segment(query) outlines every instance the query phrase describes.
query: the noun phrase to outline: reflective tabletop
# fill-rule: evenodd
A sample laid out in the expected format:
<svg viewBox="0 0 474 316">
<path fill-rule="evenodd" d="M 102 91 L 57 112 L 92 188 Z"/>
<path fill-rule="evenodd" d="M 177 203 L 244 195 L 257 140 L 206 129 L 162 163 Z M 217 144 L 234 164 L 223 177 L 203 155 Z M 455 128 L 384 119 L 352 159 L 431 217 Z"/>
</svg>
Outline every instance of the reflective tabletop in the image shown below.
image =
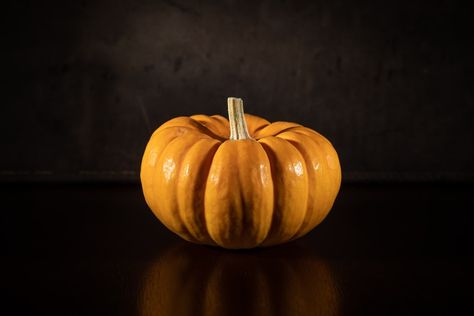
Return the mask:
<svg viewBox="0 0 474 316">
<path fill-rule="evenodd" d="M 259 249 L 234 251 L 192 244 L 181 240 L 162 225 L 146 206 L 139 184 L 115 184 L 5 183 L 1 186 L 2 209 L 0 213 L 2 249 L 2 309 L 12 315 L 363 315 L 456 314 L 474 308 L 472 232 L 473 184 L 344 184 L 330 214 L 322 224 L 303 238 L 280 246 Z"/>
</svg>

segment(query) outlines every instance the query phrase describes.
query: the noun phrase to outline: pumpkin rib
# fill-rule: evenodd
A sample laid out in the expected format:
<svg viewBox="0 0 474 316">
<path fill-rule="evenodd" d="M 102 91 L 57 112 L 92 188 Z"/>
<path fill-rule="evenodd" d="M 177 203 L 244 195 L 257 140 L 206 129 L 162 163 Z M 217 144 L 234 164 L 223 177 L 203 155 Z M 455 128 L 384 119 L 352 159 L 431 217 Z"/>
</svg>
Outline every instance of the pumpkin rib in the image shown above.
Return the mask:
<svg viewBox="0 0 474 316">
<path fill-rule="evenodd" d="M 225 132 L 229 132 L 229 124 L 228 120 L 224 117 L 220 115 L 210 115 L 212 116 L 207 116 L 210 118 L 218 124 L 221 124 L 219 125 L 227 131 Z"/>
<path fill-rule="evenodd" d="M 258 246 L 263 246 L 263 245 L 275 228 L 275 217 L 277 213 L 275 211 L 277 198 L 276 193 L 277 190 L 275 188 L 276 186 L 274 181 L 273 194 L 273 211 L 271 217 L 270 228 L 266 236 Z M 267 156 L 270 165 L 270 169 L 272 180 L 274 179 L 275 173 L 274 168 L 274 163 L 273 161 L 274 157 L 273 152 L 269 153 L 266 147 L 258 139 L 258 142 L 261 146 Z M 279 224 L 281 223 L 276 223 Z"/>
<path fill-rule="evenodd" d="M 247 123 L 248 130 L 252 137 L 254 137 L 254 135 L 257 131 L 262 129 L 271 124 L 269 121 L 258 116 L 246 113 L 244 113 L 244 116 Z"/>
<path fill-rule="evenodd" d="M 225 139 L 229 139 L 230 137 L 230 128 L 229 121 L 224 117 L 220 115 L 213 115 L 211 117 L 213 118 L 217 121 L 222 125 L 225 131 L 224 136 Z"/>
<path fill-rule="evenodd" d="M 205 180 L 204 191 L 204 214 L 205 224 L 209 235 L 212 241 L 217 245 L 222 246 L 212 235 L 210 232 L 210 227 L 208 217 L 209 217 L 208 212 L 207 202 L 208 198 L 208 190 L 210 178 L 212 178 L 211 173 L 213 165 L 214 167 L 214 162 L 216 159 L 217 152 L 218 152 L 221 146 L 219 146 L 219 147 L 214 154 L 211 160 L 210 167 L 209 172 L 208 170 L 207 176 Z"/>
<path fill-rule="evenodd" d="M 205 196 L 205 216 L 209 233 L 212 239 L 219 245 L 226 248 L 250 248 L 258 246 L 266 237 L 270 228 L 273 209 L 273 185 L 268 158 L 264 150 L 259 143 L 253 140 L 243 140 L 237 141 L 229 140 L 220 145 L 212 161 L 207 181 Z"/>
<path fill-rule="evenodd" d="M 269 124 L 267 125 L 263 125 L 255 129 L 252 134 L 253 134 L 257 133 L 263 129 L 264 128 L 268 126 Z M 254 135 L 250 135 L 252 136 Z"/>
<path fill-rule="evenodd" d="M 320 216 L 317 214 L 321 212 L 320 200 L 324 200 L 324 192 L 321 192 L 321 187 L 320 183 L 322 176 L 320 176 L 322 170 L 320 164 L 316 166 L 314 164 L 315 153 L 318 158 L 316 144 L 312 143 L 314 148 L 310 148 L 308 140 L 310 137 L 306 135 L 292 132 L 285 132 L 278 136 L 285 139 L 286 139 L 294 145 L 300 152 L 304 158 L 306 165 L 308 168 L 310 183 L 308 183 L 309 187 L 315 190 L 308 190 L 308 206 L 306 216 L 304 221 L 298 232 L 290 239 L 293 240 L 304 235 L 317 225 L 315 220 Z"/>
<path fill-rule="evenodd" d="M 326 189 L 330 192 L 327 194 L 329 198 L 324 198 L 321 200 L 326 201 L 326 206 L 322 207 L 321 218 L 317 221 L 316 226 L 325 219 L 332 207 L 339 190 L 341 182 L 341 176 L 339 159 L 336 151 L 329 140 L 319 133 L 307 127 L 301 126 L 289 131 L 293 133 L 306 136 L 319 148 L 316 152 L 320 153 L 321 162 L 326 165 L 325 172 L 326 175 L 319 179 L 325 179 L 327 183 L 323 184 Z"/>
<path fill-rule="evenodd" d="M 196 126 L 188 125 L 189 126 L 183 125 L 174 125 L 172 126 L 167 126 L 161 129 L 156 131 L 158 135 L 162 132 L 169 129 L 175 129 L 173 128 L 182 129 L 186 129 L 190 130 L 190 132 L 200 133 L 203 137 L 207 137 L 211 139 L 221 140 L 217 137 L 214 137 L 211 132 L 211 134 L 204 132 L 198 128 L 194 127 Z"/>
<path fill-rule="evenodd" d="M 330 146 L 324 146 L 320 143 L 321 135 L 315 132 L 309 135 L 298 131 L 292 131 L 296 134 L 303 135 L 309 139 L 317 148 L 315 156 L 319 156 L 320 168 L 324 176 L 319 177 L 319 181 L 324 180 L 325 182 L 318 185 L 325 188 L 325 195 L 323 195 L 318 203 L 319 209 L 318 215 L 314 220 L 313 227 L 318 225 L 326 218 L 330 211 L 337 195 L 340 184 L 340 180 L 333 181 L 334 179 L 333 169 L 329 165 L 328 158 L 334 150 L 330 143 L 326 140 Z M 311 132 L 313 130 L 307 129 Z"/>
<path fill-rule="evenodd" d="M 309 136 L 318 141 L 318 142 L 324 149 L 326 151 L 330 154 L 334 156 L 335 160 L 332 167 L 329 167 L 333 170 L 338 170 L 339 172 L 339 183 L 341 179 L 340 170 L 340 164 L 339 160 L 338 155 L 331 141 L 329 141 L 326 137 L 314 130 L 303 126 L 300 128 L 295 128 L 294 132 L 305 134 Z"/>
<path fill-rule="evenodd" d="M 207 134 L 208 132 L 210 136 L 221 141 L 223 141 L 227 139 L 217 134 L 201 122 L 190 117 L 191 121 L 192 120 L 202 128 L 203 132 Z M 212 122 L 211 125 L 212 126 L 213 126 Z M 209 116 L 206 117 L 210 118 Z M 216 122 L 218 122 L 217 120 Z"/>
<path fill-rule="evenodd" d="M 309 206 L 308 208 L 309 201 L 310 189 L 311 188 L 310 181 L 310 174 L 309 169 L 311 166 L 310 164 L 309 167 L 305 157 L 300 149 L 295 144 L 295 143 L 287 139 L 279 137 L 280 136 L 274 136 L 285 141 L 294 148 L 300 154 L 302 159 L 301 162 L 304 166 L 307 174 L 307 193 L 305 207 L 304 209 L 305 213 L 304 217 L 305 219 L 308 215 Z M 300 226 L 297 231 L 297 232 L 301 230 L 301 229 L 304 224 L 304 218 Z M 288 240 L 293 240 L 293 237 Z"/>
<path fill-rule="evenodd" d="M 221 124 L 228 129 L 229 129 L 229 121 L 224 117 L 220 115 L 212 115 L 211 117 L 215 118 L 216 120 L 220 121 Z"/>
<path fill-rule="evenodd" d="M 299 127 L 301 128 L 296 128 L 295 131 L 296 132 L 302 133 L 307 135 L 310 136 L 315 136 L 322 140 L 326 143 L 330 145 L 333 147 L 331 142 L 324 136 L 316 131 L 310 128 L 303 126 Z"/>
<path fill-rule="evenodd" d="M 332 197 L 332 192 L 334 191 L 332 188 L 333 186 L 331 182 L 331 177 L 326 176 L 320 178 L 320 183 L 323 178 L 326 182 L 322 184 L 319 184 L 330 190 L 325 199 L 320 199 L 325 203 L 320 202 L 320 211 L 318 214 L 317 220 L 315 220 L 314 226 L 318 225 L 325 219 L 329 212 L 331 208 L 332 204 L 334 200 Z M 318 140 L 314 137 L 308 137 L 314 142 L 319 149 L 319 152 L 324 154 L 324 157 L 321 157 L 323 162 L 323 167 L 326 175 L 330 174 L 329 166 L 327 160 L 328 153 L 321 145 Z M 299 132 L 294 132 L 297 133 Z"/>
<path fill-rule="evenodd" d="M 157 177 L 156 174 L 160 168 L 157 168 L 155 162 L 155 166 L 152 172 L 150 177 L 152 182 L 151 189 L 151 194 L 150 194 L 154 201 L 156 201 L 155 197 L 156 195 L 156 181 Z M 161 215 L 162 211 L 161 207 L 159 205 L 155 204 L 155 208 L 151 209 L 156 217 L 169 229 L 173 231 L 169 226 L 168 228 L 168 224 L 164 222 L 164 220 Z M 177 139 L 177 137 L 175 137 L 166 143 L 157 159 L 156 158 L 156 162 L 160 161 L 162 156 L 166 149 L 173 141 Z M 172 131 L 171 129 L 168 130 Z"/>
<path fill-rule="evenodd" d="M 261 143 L 255 140 L 250 141 L 255 143 L 259 146 L 261 151 L 266 158 L 267 158 L 269 171 L 270 180 L 266 180 L 271 184 L 271 189 L 272 193 L 271 194 L 272 198 L 275 196 L 275 194 L 273 175 L 271 171 L 271 162 L 266 152 Z M 262 245 L 267 238 L 271 228 L 272 223 L 271 220 L 273 218 L 274 208 L 274 202 L 273 198 L 272 201 L 271 206 L 268 210 L 270 214 L 267 214 L 268 218 L 270 218 L 270 220 L 268 224 L 268 229 L 267 229 L 261 242 L 256 244 L 255 247 L 260 246 Z M 259 222 L 263 222 L 265 220 L 265 216 L 261 216 L 264 218 L 260 218 Z"/>
<path fill-rule="evenodd" d="M 216 245 L 208 233 L 204 212 L 204 198 L 206 183 L 205 179 L 208 173 L 214 156 L 219 146 L 218 140 L 211 140 L 203 138 L 199 140 L 184 154 L 180 169 L 179 181 L 177 183 L 178 188 L 177 190 L 179 210 L 184 223 L 192 236 L 201 243 L 212 245 Z M 197 175 L 193 178 L 193 174 Z M 193 222 L 191 226 L 190 222 Z"/>
<path fill-rule="evenodd" d="M 189 117 L 193 119 L 208 129 L 213 133 L 224 139 L 225 139 L 229 137 L 229 127 L 227 123 L 227 126 L 223 124 L 221 120 L 215 117 L 202 114 L 197 114 Z"/>
<path fill-rule="evenodd" d="M 229 121 L 225 118 L 219 115 L 212 115 L 214 116 L 210 116 L 216 123 L 220 125 L 223 133 L 223 138 L 228 139 L 230 136 L 230 132 Z"/>
<path fill-rule="evenodd" d="M 341 179 L 341 171 L 339 159 L 337 153 L 329 140 L 320 134 L 308 128 L 304 128 L 305 130 L 311 133 L 306 134 L 299 130 L 296 130 L 293 132 L 307 135 L 315 142 L 316 142 L 323 152 L 326 154 L 325 159 L 328 168 L 327 171 L 332 176 L 327 179 L 330 180 L 333 193 L 333 202 L 329 201 L 330 203 L 330 209 L 338 193 L 340 187 Z"/>
<path fill-rule="evenodd" d="M 160 131 L 155 131 L 145 149 L 145 152 L 142 160 L 140 178 L 141 178 L 142 186 L 146 201 L 149 202 L 152 207 L 156 205 L 154 198 L 154 193 L 153 184 L 155 177 L 149 177 L 147 173 L 153 173 L 156 166 L 156 162 L 158 161 L 166 147 L 172 140 L 185 134 L 192 131 L 192 130 L 187 127 L 180 127 L 176 129 L 164 129 Z M 152 151 L 155 144 L 158 148 L 154 153 L 154 157 L 148 157 L 153 153 L 149 152 Z M 153 159 L 153 166 L 147 166 L 150 162 L 149 159 Z"/>
<path fill-rule="evenodd" d="M 172 231 L 178 234 L 188 241 L 197 242 L 189 231 L 182 218 L 179 208 L 178 200 L 176 195 L 177 191 L 177 185 L 179 181 L 179 173 L 183 159 L 186 154 L 191 148 L 202 136 L 198 133 L 192 133 L 186 137 L 178 137 L 174 139 L 167 145 L 158 162 L 159 168 L 156 168 L 154 176 L 156 177 L 155 185 L 160 185 L 155 192 L 155 196 L 161 205 L 158 208 L 160 215 L 159 219 Z"/>
<path fill-rule="evenodd" d="M 145 149 L 141 164 L 141 168 L 140 177 L 145 200 L 152 210 L 155 206 L 153 193 L 148 191 L 153 191 L 153 181 L 154 177 L 149 177 L 148 173 L 153 171 L 157 161 L 163 150 L 153 150 L 155 146 L 162 144 L 161 139 L 152 136 L 149 141 Z"/>
<path fill-rule="evenodd" d="M 184 127 L 193 128 L 212 138 L 222 141 L 226 140 L 225 139 L 214 133 L 205 126 L 198 121 L 195 120 L 190 117 L 182 116 L 180 116 L 167 121 L 158 128 L 157 131 L 163 130 L 163 129 L 171 127 Z"/>
<path fill-rule="evenodd" d="M 278 121 L 276 122 L 270 123 L 272 124 L 266 126 L 255 133 L 254 138 L 258 139 L 270 136 L 276 136 L 279 134 L 296 127 L 300 127 L 301 125 L 294 123 L 290 122 Z"/>
<path fill-rule="evenodd" d="M 281 134 L 287 132 L 291 132 L 297 130 L 301 128 L 305 128 L 304 127 L 300 125 L 298 126 L 292 126 L 279 132 L 275 135 L 273 136 L 277 137 Z"/>
<path fill-rule="evenodd" d="M 284 139 L 270 136 L 259 140 L 269 159 L 274 187 L 274 208 L 271 227 L 267 236 L 261 245 L 266 246 L 280 243 L 288 240 L 297 233 L 303 222 L 306 214 L 308 190 L 308 176 L 304 159 L 301 154 L 291 143 Z"/>
</svg>

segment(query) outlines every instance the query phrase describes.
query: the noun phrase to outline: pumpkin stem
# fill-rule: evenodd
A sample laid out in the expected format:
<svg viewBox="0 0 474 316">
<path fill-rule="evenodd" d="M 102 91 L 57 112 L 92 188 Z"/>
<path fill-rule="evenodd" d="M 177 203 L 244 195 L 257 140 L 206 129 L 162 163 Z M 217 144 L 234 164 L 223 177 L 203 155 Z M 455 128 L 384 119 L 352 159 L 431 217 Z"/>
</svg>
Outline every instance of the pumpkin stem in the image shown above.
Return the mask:
<svg viewBox="0 0 474 316">
<path fill-rule="evenodd" d="M 245 118 L 244 116 L 243 103 L 242 99 L 233 97 L 228 97 L 227 101 L 228 105 L 228 114 L 230 126 L 230 140 L 235 140 L 252 139 L 249 134 Z"/>
</svg>

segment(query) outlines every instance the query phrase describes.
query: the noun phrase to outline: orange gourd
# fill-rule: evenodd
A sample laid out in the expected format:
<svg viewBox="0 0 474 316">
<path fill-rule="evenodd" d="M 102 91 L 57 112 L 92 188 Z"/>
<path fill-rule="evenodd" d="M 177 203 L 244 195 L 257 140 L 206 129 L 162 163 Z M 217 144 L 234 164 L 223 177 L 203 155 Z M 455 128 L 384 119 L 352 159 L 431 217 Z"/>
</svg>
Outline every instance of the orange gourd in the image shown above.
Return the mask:
<svg viewBox="0 0 474 316">
<path fill-rule="evenodd" d="M 249 248 L 279 244 L 301 237 L 320 223 L 330 211 L 340 187 L 341 171 L 337 153 L 329 141 L 313 130 L 291 122 L 269 122 L 263 118 L 243 113 L 242 99 L 228 98 L 229 121 L 221 116 L 194 115 L 190 117 L 177 117 L 166 122 L 153 133 L 144 152 L 141 168 L 141 183 L 146 202 L 157 217 L 166 227 L 186 240 L 196 243 L 220 246 L 226 248 Z"/>
</svg>

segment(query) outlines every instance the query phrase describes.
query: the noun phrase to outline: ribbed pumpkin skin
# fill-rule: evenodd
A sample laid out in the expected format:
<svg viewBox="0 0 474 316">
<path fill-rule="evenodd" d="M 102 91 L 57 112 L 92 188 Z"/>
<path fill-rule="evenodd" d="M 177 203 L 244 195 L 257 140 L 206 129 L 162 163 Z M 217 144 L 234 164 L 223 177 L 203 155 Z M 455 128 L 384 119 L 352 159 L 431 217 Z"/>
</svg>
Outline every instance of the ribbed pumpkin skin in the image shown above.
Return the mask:
<svg viewBox="0 0 474 316">
<path fill-rule="evenodd" d="M 245 113 L 249 134 L 254 139 L 238 140 L 229 140 L 229 121 L 220 115 L 211 116 L 201 115 L 174 118 L 160 126 L 151 136 L 144 153 L 141 168 L 141 182 L 147 204 L 164 225 L 183 238 L 194 243 L 217 245 L 226 248 L 249 248 L 279 244 L 301 237 L 320 223 L 330 211 L 340 187 L 341 171 L 337 154 L 330 142 L 317 132 L 297 124 L 288 122 L 276 122 L 271 124 L 262 118 Z"/>
</svg>

